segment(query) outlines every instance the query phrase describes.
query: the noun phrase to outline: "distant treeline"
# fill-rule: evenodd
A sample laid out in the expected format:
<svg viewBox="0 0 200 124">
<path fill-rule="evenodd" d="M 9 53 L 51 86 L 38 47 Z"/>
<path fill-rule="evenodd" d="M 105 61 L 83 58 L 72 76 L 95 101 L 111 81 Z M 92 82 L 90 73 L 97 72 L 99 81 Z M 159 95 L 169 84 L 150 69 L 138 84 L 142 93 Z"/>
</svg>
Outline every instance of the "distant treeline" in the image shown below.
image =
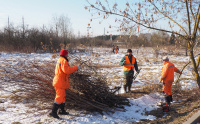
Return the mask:
<svg viewBox="0 0 200 124">
<path fill-rule="evenodd" d="M 55 33 L 49 30 L 41 30 L 34 28 L 23 30 L 17 29 L 13 27 L 8 27 L 10 28 L 4 28 L 4 30 L 2 31 L 0 31 L 0 43 L 1 51 L 12 51 L 31 52 L 35 52 L 39 50 L 51 49 L 55 49 L 59 48 L 59 44 L 60 44 L 62 40 L 61 38 L 56 36 Z"/>
<path fill-rule="evenodd" d="M 56 30 L 44 28 L 44 27 L 40 29 L 36 28 L 26 28 L 9 26 L 0 31 L 0 45 L 1 51 L 10 51 L 31 52 L 35 52 L 42 51 L 53 52 L 54 50 L 58 50 L 58 51 L 62 48 L 70 47 L 71 48 L 75 48 L 81 44 L 82 45 L 92 47 L 102 46 L 103 47 L 112 47 L 112 45 L 116 43 L 121 43 L 118 45 L 121 45 L 125 47 L 146 46 L 151 46 L 151 47 L 163 45 L 168 45 L 185 46 L 188 44 L 182 44 L 185 43 L 180 41 L 184 40 L 180 37 L 176 36 L 173 34 L 170 35 L 166 33 L 160 32 L 155 32 L 151 34 L 147 33 L 148 34 L 140 34 L 139 36 L 121 35 L 114 35 L 112 36 L 112 40 L 110 39 L 110 35 L 105 35 L 94 37 L 88 37 L 76 38 L 72 33 L 68 34 L 64 34 L 60 33 Z"/>
<path fill-rule="evenodd" d="M 109 35 L 102 36 L 104 35 L 100 36 L 97 36 L 96 39 L 103 40 L 110 40 L 111 38 L 111 36 Z M 114 40 L 120 35 L 112 35 L 112 40 Z"/>
</svg>

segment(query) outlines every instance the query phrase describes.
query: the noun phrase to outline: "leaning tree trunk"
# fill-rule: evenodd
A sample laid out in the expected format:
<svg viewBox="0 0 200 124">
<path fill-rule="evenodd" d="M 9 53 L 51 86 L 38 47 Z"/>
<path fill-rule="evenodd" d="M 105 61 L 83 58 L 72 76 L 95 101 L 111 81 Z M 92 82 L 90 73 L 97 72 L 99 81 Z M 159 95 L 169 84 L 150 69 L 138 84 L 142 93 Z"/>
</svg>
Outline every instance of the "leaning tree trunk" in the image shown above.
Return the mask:
<svg viewBox="0 0 200 124">
<path fill-rule="evenodd" d="M 200 53 L 198 56 L 197 62 L 196 66 L 197 64 L 197 69 L 200 63 Z"/>
<path fill-rule="evenodd" d="M 193 49 L 189 49 L 189 54 L 193 68 L 195 78 L 197 81 L 197 83 L 200 89 L 200 77 L 198 71 L 198 66 L 196 64 L 195 57 L 194 59 Z M 190 46 L 190 48 L 191 48 L 191 47 Z"/>
<path fill-rule="evenodd" d="M 185 49 L 185 55 L 188 56 L 188 46 L 186 42 Z"/>
</svg>

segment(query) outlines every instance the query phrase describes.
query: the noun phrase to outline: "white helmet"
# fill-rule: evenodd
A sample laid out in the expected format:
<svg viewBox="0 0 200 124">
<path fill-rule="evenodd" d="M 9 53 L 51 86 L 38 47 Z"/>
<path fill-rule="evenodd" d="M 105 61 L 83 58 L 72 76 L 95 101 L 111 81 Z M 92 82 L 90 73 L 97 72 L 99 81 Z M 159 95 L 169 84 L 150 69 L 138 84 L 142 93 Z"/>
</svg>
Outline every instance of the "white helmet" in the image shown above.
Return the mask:
<svg viewBox="0 0 200 124">
<path fill-rule="evenodd" d="M 162 59 L 162 60 L 166 61 L 170 61 L 169 60 L 168 56 L 164 56 Z"/>
</svg>

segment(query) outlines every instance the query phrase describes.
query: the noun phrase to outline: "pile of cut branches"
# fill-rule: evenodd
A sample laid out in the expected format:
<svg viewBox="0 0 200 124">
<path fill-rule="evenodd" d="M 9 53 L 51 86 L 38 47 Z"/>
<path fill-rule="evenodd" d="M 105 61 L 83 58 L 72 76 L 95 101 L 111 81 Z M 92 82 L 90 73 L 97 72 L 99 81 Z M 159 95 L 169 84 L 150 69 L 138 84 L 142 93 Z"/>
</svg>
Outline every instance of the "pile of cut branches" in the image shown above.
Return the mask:
<svg viewBox="0 0 200 124">
<path fill-rule="evenodd" d="M 77 73 L 71 74 L 70 78 L 71 84 L 71 85 L 75 91 L 76 90 L 78 94 L 74 96 L 74 94 L 67 95 L 67 100 L 69 96 L 69 102 L 72 96 L 74 100 L 73 104 L 76 105 L 83 106 L 92 111 L 98 110 L 103 111 L 107 111 L 112 112 L 114 109 L 118 108 L 118 110 L 120 110 L 119 108 L 123 109 L 123 106 L 121 105 L 129 105 L 129 103 L 127 99 L 126 98 L 119 95 L 114 94 L 110 89 L 107 84 L 107 82 L 103 79 L 97 76 L 93 76 L 93 78 L 91 78 L 91 75 Z M 112 109 L 112 110 L 110 109 L 111 107 Z"/>
<path fill-rule="evenodd" d="M 68 108 L 82 110 L 97 112 L 113 112 L 117 110 L 120 111 L 124 111 L 123 105 L 129 105 L 129 101 L 124 97 L 115 94 L 110 90 L 106 81 L 102 76 L 100 76 L 95 72 L 90 72 L 96 69 L 91 69 L 91 71 L 88 71 L 90 68 L 87 64 L 82 64 L 82 71 L 78 71 L 70 75 L 70 80 L 71 88 L 66 91 L 66 101 Z M 41 63 L 33 62 L 25 63 L 20 61 L 17 66 L 13 66 L 5 68 L 5 72 L 9 72 L 4 75 L 4 80 L 10 83 L 14 83 L 21 88 L 13 92 L 15 94 L 14 97 L 15 102 L 20 102 L 37 103 L 37 102 L 49 104 L 49 107 L 53 103 L 55 96 L 55 91 L 52 85 L 53 78 L 54 76 L 55 62 L 51 63 L 52 62 L 45 62 Z M 86 69 L 87 71 L 83 71 Z"/>
</svg>

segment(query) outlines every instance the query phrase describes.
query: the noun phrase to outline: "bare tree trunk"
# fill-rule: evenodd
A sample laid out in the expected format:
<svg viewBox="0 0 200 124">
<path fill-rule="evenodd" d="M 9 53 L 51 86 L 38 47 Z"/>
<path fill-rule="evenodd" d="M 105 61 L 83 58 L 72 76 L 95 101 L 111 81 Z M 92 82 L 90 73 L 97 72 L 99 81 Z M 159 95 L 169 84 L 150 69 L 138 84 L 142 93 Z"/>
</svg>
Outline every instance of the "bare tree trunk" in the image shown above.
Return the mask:
<svg viewBox="0 0 200 124">
<path fill-rule="evenodd" d="M 200 77 L 198 72 L 198 68 L 196 64 L 195 57 L 194 59 L 193 49 L 190 49 L 189 52 L 189 54 L 193 68 L 195 78 L 197 81 L 197 83 L 200 89 Z"/>
<path fill-rule="evenodd" d="M 200 53 L 198 56 L 197 62 L 196 66 L 197 64 L 197 70 L 200 62 Z"/>
<path fill-rule="evenodd" d="M 188 56 L 188 45 L 186 41 L 185 50 L 185 55 Z"/>
<path fill-rule="evenodd" d="M 185 50 L 185 55 L 188 56 L 187 50 L 187 46 Z"/>
</svg>

